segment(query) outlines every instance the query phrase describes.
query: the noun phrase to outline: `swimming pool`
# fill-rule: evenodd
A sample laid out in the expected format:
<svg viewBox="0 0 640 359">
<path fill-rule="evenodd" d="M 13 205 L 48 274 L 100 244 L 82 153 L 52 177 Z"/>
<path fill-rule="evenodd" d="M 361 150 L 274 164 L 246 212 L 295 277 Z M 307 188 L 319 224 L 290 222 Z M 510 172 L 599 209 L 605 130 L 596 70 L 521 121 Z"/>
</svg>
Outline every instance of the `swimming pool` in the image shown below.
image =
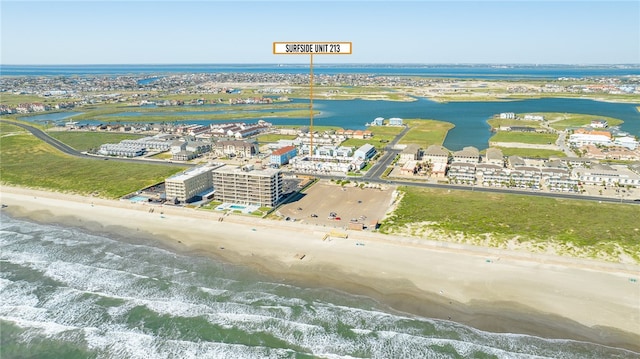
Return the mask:
<svg viewBox="0 0 640 359">
<path fill-rule="evenodd" d="M 148 202 L 149 199 L 147 197 L 141 196 L 136 196 L 129 198 L 129 200 L 134 203 L 143 202 Z"/>
<path fill-rule="evenodd" d="M 259 209 L 259 206 L 255 205 L 247 205 L 235 204 L 225 203 L 216 207 L 215 209 L 219 211 L 223 211 L 228 210 L 241 212 L 247 214 L 249 214 Z"/>
</svg>

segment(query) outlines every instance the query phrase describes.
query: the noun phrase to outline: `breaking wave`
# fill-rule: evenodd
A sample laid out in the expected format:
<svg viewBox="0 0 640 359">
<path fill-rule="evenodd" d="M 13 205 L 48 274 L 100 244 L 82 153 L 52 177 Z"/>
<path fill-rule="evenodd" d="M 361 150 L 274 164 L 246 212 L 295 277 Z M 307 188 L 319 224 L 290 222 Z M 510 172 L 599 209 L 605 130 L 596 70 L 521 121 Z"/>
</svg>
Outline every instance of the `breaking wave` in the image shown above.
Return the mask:
<svg viewBox="0 0 640 359">
<path fill-rule="evenodd" d="M 589 343 L 566 340 L 550 340 L 524 335 L 487 333 L 458 323 L 386 312 L 373 300 L 351 296 L 324 289 L 308 289 L 272 281 L 243 267 L 233 266 L 210 259 L 181 255 L 148 245 L 131 243 L 85 232 L 78 229 L 32 223 L 3 216 L 0 232 L 0 321 L 4 357 L 45 354 L 54 357 L 77 358 L 345 358 L 454 358 L 458 357 L 497 358 L 624 358 L 637 357 L 636 353 Z"/>
</svg>

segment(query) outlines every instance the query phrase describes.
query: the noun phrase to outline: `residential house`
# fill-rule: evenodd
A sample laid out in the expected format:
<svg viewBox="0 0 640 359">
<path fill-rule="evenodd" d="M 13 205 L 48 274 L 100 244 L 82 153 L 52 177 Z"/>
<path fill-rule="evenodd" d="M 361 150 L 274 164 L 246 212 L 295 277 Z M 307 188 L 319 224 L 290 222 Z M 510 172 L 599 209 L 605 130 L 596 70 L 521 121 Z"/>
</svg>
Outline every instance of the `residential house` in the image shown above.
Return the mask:
<svg viewBox="0 0 640 359">
<path fill-rule="evenodd" d="M 412 176 L 416 173 L 417 169 L 417 161 L 415 160 L 409 160 L 401 167 L 400 172 L 401 175 L 407 175 Z"/>
<path fill-rule="evenodd" d="M 422 161 L 429 164 L 431 168 L 431 176 L 437 178 L 444 178 L 446 175 L 447 166 L 449 161 L 449 151 L 445 147 L 438 145 L 431 145 L 422 153 Z"/>
<path fill-rule="evenodd" d="M 415 144 L 408 144 L 403 150 L 400 154 L 399 157 L 399 164 L 403 164 L 409 161 L 412 161 L 421 160 L 421 147 Z"/>
<path fill-rule="evenodd" d="M 504 167 L 504 160 L 503 151 L 498 148 L 494 148 L 492 147 L 487 149 L 484 158 L 484 163 L 498 165 L 502 167 Z"/>
<path fill-rule="evenodd" d="M 358 159 L 364 160 L 368 160 L 374 157 L 377 152 L 374 146 L 368 143 L 363 145 L 354 152 L 354 157 Z"/>
<path fill-rule="evenodd" d="M 389 126 L 403 126 L 403 119 L 399 118 L 390 118 L 389 121 Z"/>
<path fill-rule="evenodd" d="M 453 153 L 453 158 L 452 163 L 458 163 L 456 162 L 465 163 L 479 163 L 480 157 L 479 151 L 476 147 L 468 146 L 463 148 L 463 150 L 457 151 Z"/>
</svg>

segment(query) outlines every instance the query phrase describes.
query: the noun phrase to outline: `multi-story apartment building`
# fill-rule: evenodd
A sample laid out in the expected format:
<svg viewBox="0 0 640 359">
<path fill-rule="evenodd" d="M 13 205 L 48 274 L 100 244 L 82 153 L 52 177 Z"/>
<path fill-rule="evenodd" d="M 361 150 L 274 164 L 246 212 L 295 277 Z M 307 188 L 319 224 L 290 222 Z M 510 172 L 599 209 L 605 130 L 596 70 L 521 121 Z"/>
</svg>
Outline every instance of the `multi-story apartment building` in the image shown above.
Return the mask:
<svg viewBox="0 0 640 359">
<path fill-rule="evenodd" d="M 214 199 L 221 202 L 272 207 L 276 205 L 282 197 L 283 189 L 283 182 L 281 170 L 275 169 L 255 169 L 250 165 L 240 167 L 232 166 L 225 166 L 217 168 L 212 171 L 213 179 L 213 185 L 215 189 L 214 195 Z"/>
<path fill-rule="evenodd" d="M 199 200 L 203 196 L 213 191 L 212 170 L 223 166 L 219 164 L 217 165 L 208 165 L 196 167 L 180 173 L 166 179 L 165 184 L 166 197 L 168 201 L 190 202 L 195 200 Z"/>
</svg>

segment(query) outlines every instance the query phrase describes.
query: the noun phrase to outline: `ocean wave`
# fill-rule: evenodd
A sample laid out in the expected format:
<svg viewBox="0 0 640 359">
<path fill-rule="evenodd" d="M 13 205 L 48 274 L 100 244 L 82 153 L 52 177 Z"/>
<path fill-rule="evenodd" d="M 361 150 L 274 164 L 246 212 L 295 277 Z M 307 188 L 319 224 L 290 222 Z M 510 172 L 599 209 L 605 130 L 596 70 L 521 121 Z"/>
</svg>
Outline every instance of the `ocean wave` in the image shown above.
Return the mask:
<svg viewBox="0 0 640 359">
<path fill-rule="evenodd" d="M 72 350 L 101 358 L 282 358 L 293 357 L 360 358 L 421 357 L 438 358 L 467 357 L 526 358 L 633 358 L 635 353 L 589 343 L 565 340 L 550 340 L 524 335 L 485 332 L 453 322 L 389 313 L 378 308 L 372 300 L 321 289 L 309 289 L 269 281 L 245 268 L 230 266 L 209 259 L 184 256 L 150 246 L 128 243 L 74 229 L 36 224 L 3 217 L 0 239 L 0 323 L 9 323 L 16 334 L 3 334 L 3 344 L 18 351 L 41 347 L 36 344 L 49 340 L 42 348 L 58 343 L 61 351 Z"/>
</svg>

